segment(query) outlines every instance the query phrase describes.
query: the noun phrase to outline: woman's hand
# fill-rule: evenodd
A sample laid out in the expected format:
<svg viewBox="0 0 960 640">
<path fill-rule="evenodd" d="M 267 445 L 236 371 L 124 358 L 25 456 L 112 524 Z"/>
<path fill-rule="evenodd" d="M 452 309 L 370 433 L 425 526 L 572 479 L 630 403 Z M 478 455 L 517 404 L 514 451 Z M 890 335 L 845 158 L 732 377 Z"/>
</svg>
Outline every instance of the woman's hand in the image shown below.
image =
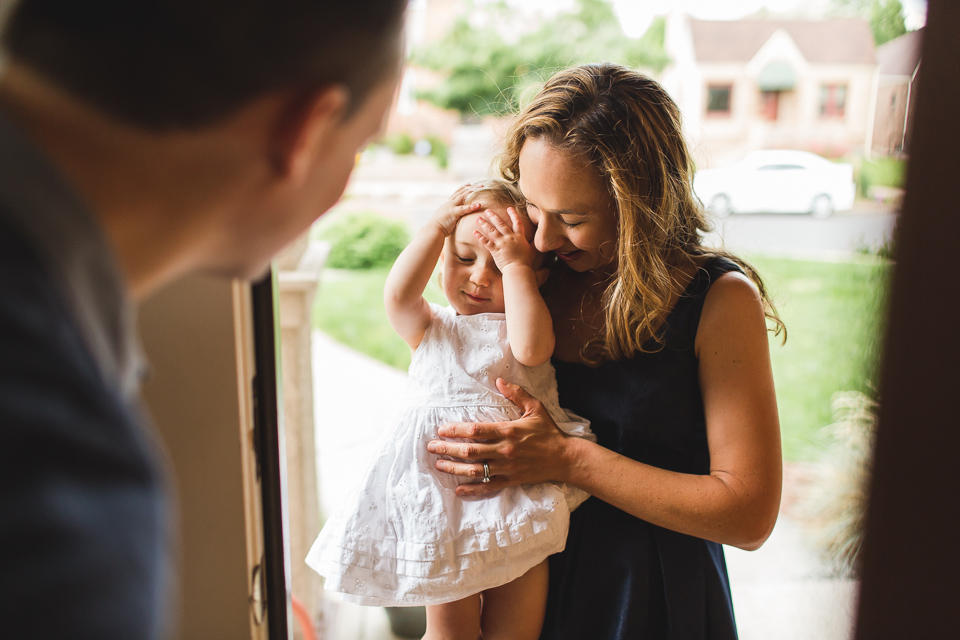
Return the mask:
<svg viewBox="0 0 960 640">
<path fill-rule="evenodd" d="M 466 184 L 461 187 L 446 201 L 442 204 L 432 216 L 431 221 L 439 227 L 444 237 L 451 235 L 456 228 L 456 224 L 461 217 L 479 210 L 481 203 L 464 204 L 464 200 L 475 188 L 470 184 Z"/>
<path fill-rule="evenodd" d="M 497 386 L 501 393 L 522 411 L 521 417 L 512 421 L 489 423 L 459 423 L 443 425 L 438 430 L 438 435 L 445 438 L 466 438 L 471 442 L 431 441 L 427 447 L 431 453 L 466 460 L 479 460 L 487 462 L 491 479 L 490 483 L 463 484 L 456 489 L 459 496 L 476 496 L 491 493 L 508 486 L 564 480 L 569 457 L 567 449 L 570 442 L 579 440 L 566 435 L 561 431 L 540 402 L 520 387 L 498 379 Z M 483 462 L 463 462 L 441 459 L 436 462 L 437 469 L 443 472 L 476 479 L 484 477 Z"/>
<path fill-rule="evenodd" d="M 532 268 L 537 251 L 527 237 L 527 225 L 523 219 L 513 207 L 507 207 L 506 212 L 510 220 L 503 220 L 497 213 L 490 209 L 485 210 L 477 220 L 478 230 L 474 230 L 474 235 L 491 254 L 499 270 L 503 273 L 510 267 L 514 265 L 521 265 Z"/>
</svg>

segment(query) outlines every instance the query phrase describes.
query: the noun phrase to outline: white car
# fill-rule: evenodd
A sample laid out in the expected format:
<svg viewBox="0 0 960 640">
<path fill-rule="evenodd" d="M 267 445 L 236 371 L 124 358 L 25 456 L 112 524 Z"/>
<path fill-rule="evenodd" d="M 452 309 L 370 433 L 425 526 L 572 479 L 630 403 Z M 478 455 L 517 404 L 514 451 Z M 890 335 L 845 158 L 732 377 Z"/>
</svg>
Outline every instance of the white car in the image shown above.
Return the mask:
<svg viewBox="0 0 960 640">
<path fill-rule="evenodd" d="M 694 190 L 700 199 L 715 216 L 722 218 L 734 213 L 795 213 L 808 212 L 815 218 L 827 218 L 834 212 L 852 209 L 855 193 L 852 164 L 835 163 L 809 152 L 793 150 L 763 150 L 749 153 L 736 163 L 727 167 L 697 171 L 694 181 Z"/>
</svg>

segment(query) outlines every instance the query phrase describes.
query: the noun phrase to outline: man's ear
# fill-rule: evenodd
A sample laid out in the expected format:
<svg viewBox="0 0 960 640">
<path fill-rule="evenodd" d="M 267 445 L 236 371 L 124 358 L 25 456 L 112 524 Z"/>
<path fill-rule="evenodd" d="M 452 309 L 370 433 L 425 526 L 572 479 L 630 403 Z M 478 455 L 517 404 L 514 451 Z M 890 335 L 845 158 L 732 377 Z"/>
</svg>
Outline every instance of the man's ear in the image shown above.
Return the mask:
<svg viewBox="0 0 960 640">
<path fill-rule="evenodd" d="M 279 110 L 270 143 L 273 166 L 279 176 L 296 178 L 307 173 L 318 151 L 328 144 L 332 135 L 340 124 L 349 101 L 348 90 L 341 85 L 331 85 L 324 87 L 300 92 L 292 93 Z"/>
<path fill-rule="evenodd" d="M 549 268 L 541 268 L 535 271 L 536 282 L 538 287 L 542 286 L 548 278 L 549 274 Z"/>
</svg>

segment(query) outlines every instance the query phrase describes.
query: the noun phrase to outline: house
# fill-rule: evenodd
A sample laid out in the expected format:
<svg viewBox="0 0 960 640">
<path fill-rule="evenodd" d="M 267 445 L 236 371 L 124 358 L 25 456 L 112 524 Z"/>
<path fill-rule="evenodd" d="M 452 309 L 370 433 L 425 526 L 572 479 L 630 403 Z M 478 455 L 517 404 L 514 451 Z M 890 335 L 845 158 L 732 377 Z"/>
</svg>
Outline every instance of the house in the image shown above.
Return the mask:
<svg viewBox="0 0 960 640">
<path fill-rule="evenodd" d="M 832 157 L 864 152 L 868 134 L 868 124 L 874 98 L 877 63 L 873 39 L 868 22 L 858 19 L 709 21 L 692 19 L 678 12 L 667 16 L 666 47 L 672 61 L 661 80 L 681 108 L 685 128 L 699 167 L 721 165 L 749 150 L 775 148 L 797 148 Z"/>
<path fill-rule="evenodd" d="M 900 157 L 908 148 L 913 110 L 913 100 L 916 94 L 918 75 L 921 63 L 921 47 L 924 28 L 906 34 L 877 47 L 876 54 L 879 65 L 877 77 L 876 99 L 871 136 L 867 147 L 871 155 Z"/>
</svg>

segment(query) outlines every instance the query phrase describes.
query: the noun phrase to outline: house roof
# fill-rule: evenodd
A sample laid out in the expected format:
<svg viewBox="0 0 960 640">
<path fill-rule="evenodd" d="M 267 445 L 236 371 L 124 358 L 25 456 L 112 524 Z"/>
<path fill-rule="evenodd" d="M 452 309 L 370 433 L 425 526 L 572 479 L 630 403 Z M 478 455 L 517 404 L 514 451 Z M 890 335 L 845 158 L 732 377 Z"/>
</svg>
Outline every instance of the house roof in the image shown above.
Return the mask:
<svg viewBox="0 0 960 640">
<path fill-rule="evenodd" d="M 874 41 L 868 22 L 858 19 L 835 19 L 812 21 L 788 20 L 765 20 L 709 21 L 690 19 L 690 25 L 696 59 L 703 62 L 748 62 L 778 29 L 784 30 L 794 41 L 805 59 L 812 63 L 872 64 L 876 62 Z"/>
<path fill-rule="evenodd" d="M 907 33 L 878 47 L 876 51 L 880 75 L 912 76 L 920 61 L 921 55 L 921 47 L 924 29 L 921 29 Z"/>
</svg>

